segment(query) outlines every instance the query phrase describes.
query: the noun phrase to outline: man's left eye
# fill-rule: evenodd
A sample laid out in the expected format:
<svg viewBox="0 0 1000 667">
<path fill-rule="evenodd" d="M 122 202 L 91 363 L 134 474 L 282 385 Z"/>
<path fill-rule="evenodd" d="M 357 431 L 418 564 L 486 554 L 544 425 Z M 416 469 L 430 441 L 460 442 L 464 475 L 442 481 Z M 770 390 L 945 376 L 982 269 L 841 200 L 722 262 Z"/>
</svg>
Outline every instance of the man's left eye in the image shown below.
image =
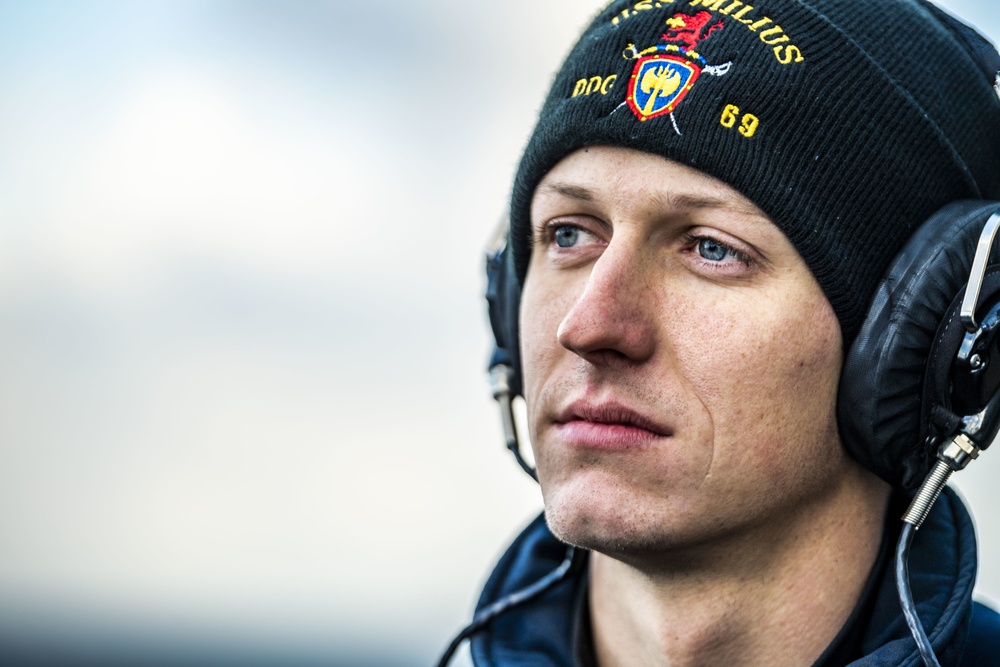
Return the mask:
<svg viewBox="0 0 1000 667">
<path fill-rule="evenodd" d="M 709 261 L 720 262 L 728 258 L 737 259 L 735 251 L 728 246 L 712 239 L 704 238 L 698 242 L 698 252 L 700 256 Z"/>
<path fill-rule="evenodd" d="M 562 248 L 567 248 L 575 246 L 579 240 L 580 234 L 580 230 L 575 227 L 565 225 L 557 228 L 554 232 L 554 238 L 556 245 Z"/>
</svg>

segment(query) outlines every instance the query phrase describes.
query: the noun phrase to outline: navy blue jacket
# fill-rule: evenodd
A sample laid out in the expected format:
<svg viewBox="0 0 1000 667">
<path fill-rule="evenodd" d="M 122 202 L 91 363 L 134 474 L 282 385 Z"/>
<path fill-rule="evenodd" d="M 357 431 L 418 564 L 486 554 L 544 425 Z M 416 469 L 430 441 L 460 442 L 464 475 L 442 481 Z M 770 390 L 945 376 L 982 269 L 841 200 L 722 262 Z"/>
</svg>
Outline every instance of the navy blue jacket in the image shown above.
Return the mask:
<svg viewBox="0 0 1000 667">
<path fill-rule="evenodd" d="M 918 613 L 943 667 L 1000 667 L 1000 615 L 971 599 L 977 568 L 976 540 L 972 521 L 961 501 L 949 488 L 945 490 L 917 535 L 909 558 L 911 583 Z M 578 600 L 586 581 L 586 561 L 582 558 L 565 579 L 539 597 L 523 605 L 509 609 L 472 638 L 472 655 L 476 667 L 571 667 L 573 663 Z M 892 567 L 891 551 L 895 548 L 894 533 L 888 533 L 883 553 L 868 582 L 864 614 L 856 610 L 834 644 L 850 634 L 852 651 L 858 653 L 850 664 L 856 667 L 919 667 L 922 663 L 899 606 Z M 477 612 L 512 593 L 534 583 L 557 568 L 566 556 L 567 548 L 550 533 L 541 516 L 527 527 L 502 557 L 488 581 L 479 602 Z M 828 655 L 816 664 L 834 664 Z"/>
</svg>

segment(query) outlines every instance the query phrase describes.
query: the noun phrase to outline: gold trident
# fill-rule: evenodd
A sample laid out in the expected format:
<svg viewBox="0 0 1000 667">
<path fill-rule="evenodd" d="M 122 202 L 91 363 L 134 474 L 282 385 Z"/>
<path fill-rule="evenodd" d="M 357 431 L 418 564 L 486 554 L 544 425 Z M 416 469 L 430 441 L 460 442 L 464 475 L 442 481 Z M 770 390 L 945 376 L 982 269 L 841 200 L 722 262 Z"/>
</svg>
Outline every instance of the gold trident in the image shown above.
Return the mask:
<svg viewBox="0 0 1000 667">
<path fill-rule="evenodd" d="M 643 109 L 643 114 L 647 116 L 652 115 L 658 96 L 663 95 L 670 96 L 680 87 L 682 76 L 676 71 L 663 65 L 655 68 L 651 68 L 643 75 L 640 87 L 643 92 L 650 95 Z"/>
</svg>

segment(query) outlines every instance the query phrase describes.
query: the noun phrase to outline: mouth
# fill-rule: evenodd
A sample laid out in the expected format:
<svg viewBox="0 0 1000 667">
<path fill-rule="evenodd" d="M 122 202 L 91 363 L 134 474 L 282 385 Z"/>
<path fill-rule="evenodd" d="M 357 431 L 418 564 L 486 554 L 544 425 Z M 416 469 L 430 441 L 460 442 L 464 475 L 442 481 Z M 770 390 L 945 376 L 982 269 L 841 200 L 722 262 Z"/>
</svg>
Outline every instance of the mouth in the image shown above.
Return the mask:
<svg viewBox="0 0 1000 667">
<path fill-rule="evenodd" d="M 670 427 L 628 407 L 613 401 L 596 403 L 585 401 L 577 401 L 570 404 L 557 415 L 554 428 L 559 437 L 570 445 L 591 449 L 620 450 L 647 446 L 658 440 L 672 436 L 673 432 Z"/>
</svg>

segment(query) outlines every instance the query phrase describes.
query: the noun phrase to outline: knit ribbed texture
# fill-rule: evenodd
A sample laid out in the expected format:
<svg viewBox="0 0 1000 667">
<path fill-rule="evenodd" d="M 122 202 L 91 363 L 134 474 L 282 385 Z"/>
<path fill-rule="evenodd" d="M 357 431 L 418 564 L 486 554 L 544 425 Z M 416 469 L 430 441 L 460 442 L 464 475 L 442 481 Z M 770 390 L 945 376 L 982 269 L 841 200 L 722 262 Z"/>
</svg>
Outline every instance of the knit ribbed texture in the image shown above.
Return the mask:
<svg viewBox="0 0 1000 667">
<path fill-rule="evenodd" d="M 1000 199 L 1000 104 L 989 72 L 1000 68 L 996 52 L 972 32 L 942 16 L 921 0 L 763 0 L 751 7 L 735 0 L 683 0 L 651 2 L 617 0 L 604 9 L 588 28 L 557 75 L 518 169 L 511 200 L 512 247 L 520 281 L 525 280 L 530 252 L 530 203 L 537 183 L 561 159 L 581 147 L 603 145 L 627 147 L 667 157 L 710 174 L 742 192 L 773 219 L 803 256 L 839 316 L 845 347 L 855 337 L 879 278 L 904 241 L 924 220 L 949 201 L 971 198 Z M 696 78 L 687 93 L 674 88 L 678 76 L 694 71 Z"/>
</svg>

